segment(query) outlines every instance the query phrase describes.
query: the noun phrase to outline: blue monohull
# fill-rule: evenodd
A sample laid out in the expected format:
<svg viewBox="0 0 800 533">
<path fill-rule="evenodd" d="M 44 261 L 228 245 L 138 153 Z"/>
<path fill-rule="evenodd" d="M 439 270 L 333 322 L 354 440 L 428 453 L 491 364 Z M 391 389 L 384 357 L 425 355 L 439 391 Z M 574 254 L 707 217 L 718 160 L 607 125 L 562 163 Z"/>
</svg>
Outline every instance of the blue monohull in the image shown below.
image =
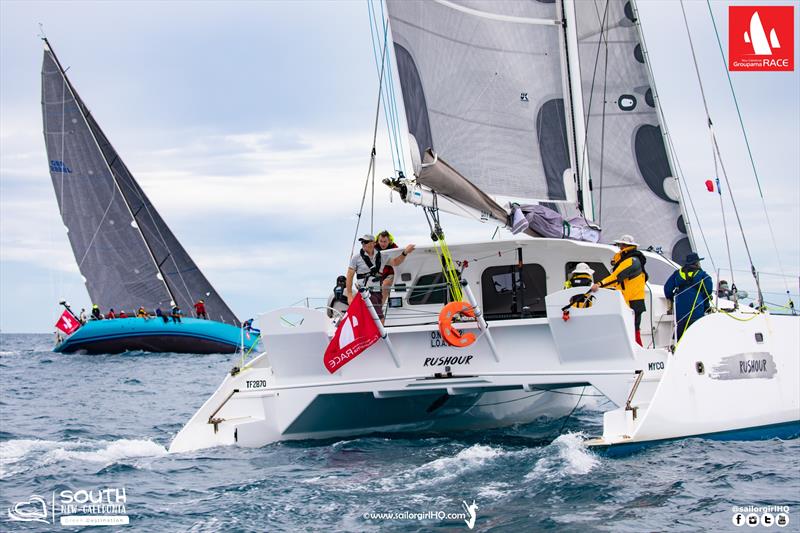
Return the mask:
<svg viewBox="0 0 800 533">
<path fill-rule="evenodd" d="M 244 332 L 238 327 L 220 322 L 190 318 L 183 318 L 181 322 L 165 321 L 158 317 L 145 319 L 137 318 L 111 319 L 88 322 L 54 348 L 54 352 L 67 353 L 77 352 L 95 354 L 119 353 L 127 351 L 138 351 L 189 353 L 234 353 L 239 349 L 243 339 L 245 350 L 253 349 L 258 340 L 258 335 L 252 332 Z"/>
</svg>

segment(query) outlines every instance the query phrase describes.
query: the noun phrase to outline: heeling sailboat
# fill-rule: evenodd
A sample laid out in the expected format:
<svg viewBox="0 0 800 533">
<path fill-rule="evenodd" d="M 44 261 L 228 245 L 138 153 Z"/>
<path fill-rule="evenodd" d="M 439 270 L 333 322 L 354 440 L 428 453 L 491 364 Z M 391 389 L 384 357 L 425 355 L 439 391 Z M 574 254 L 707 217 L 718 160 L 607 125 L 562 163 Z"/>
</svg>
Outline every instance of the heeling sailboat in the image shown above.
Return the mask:
<svg viewBox="0 0 800 533">
<path fill-rule="evenodd" d="M 44 39 L 45 48 L 42 69 L 42 104 L 45 141 L 52 179 L 61 216 L 67 231 L 70 243 L 91 300 L 105 311 L 112 308 L 134 316 L 137 309 L 142 306 L 151 314 L 158 308 L 168 315 L 176 303 L 188 316 L 179 323 L 131 318 L 89 322 L 56 346 L 55 351 L 70 352 L 112 353 L 128 350 L 138 350 L 193 353 L 234 352 L 240 345 L 242 336 L 238 319 L 205 277 L 158 213 L 112 145 L 70 82 L 48 41 Z M 194 302 L 203 299 L 210 321 L 192 318 Z M 252 345 L 255 338 L 248 338 L 246 344 Z"/>
<path fill-rule="evenodd" d="M 632 400 L 641 414 L 652 404 L 669 405 L 669 389 L 684 371 L 673 356 L 675 323 L 662 287 L 677 265 L 656 251 L 678 260 L 692 248 L 688 220 L 684 221 L 671 153 L 666 149 L 658 104 L 633 4 L 622 0 L 589 2 L 387 1 L 386 5 L 411 146 L 415 177 L 387 180 L 407 202 L 425 207 L 438 228 L 438 210 L 448 210 L 539 236 L 555 231 L 557 238 L 529 238 L 450 245 L 449 252 L 476 320 L 458 325 L 478 338 L 464 349 L 443 344 L 435 318 L 449 300 L 437 246 L 420 247 L 395 269 L 395 286 L 382 341 L 331 374 L 321 358 L 335 330 L 323 313 L 302 308 L 280 309 L 259 317 L 261 329 L 270 338 L 270 351 L 231 373 L 172 441 L 171 452 L 225 444 L 257 446 L 280 440 L 347 436 L 376 432 L 464 430 L 533 422 L 540 416 L 562 416 L 565 403 L 576 387 L 594 386 L 623 412 L 609 422 L 609 437 L 629 423 Z M 603 226 L 630 233 L 654 252 L 645 252 L 650 280 L 646 295 L 648 310 L 642 321 L 643 348 L 634 341 L 631 311 L 617 292 L 602 290 L 594 307 L 573 310 L 573 319 L 564 322 L 561 308 L 582 289 L 561 290 L 566 275 L 579 262 L 586 262 L 602 277 L 616 249 L 597 242 L 592 220 L 603 218 Z M 748 407 L 745 419 L 713 397 L 719 381 L 703 382 L 703 401 L 714 401 L 717 421 L 702 418 L 666 429 L 672 436 L 753 426 L 761 413 L 765 425 L 790 422 L 797 394 L 781 404 L 773 417 Z M 701 355 L 722 374 L 730 349 L 752 346 L 765 331 L 727 332 L 734 341 L 710 350 L 704 341 L 688 346 L 681 365 Z M 784 366 L 791 332 L 783 322 L 775 331 L 773 355 Z M 797 383 L 782 370 L 777 388 L 769 393 L 772 401 Z M 754 382 L 740 379 L 724 383 L 743 399 Z M 721 314 L 713 319 L 715 336 L 737 323 Z M 292 313 L 304 317 L 297 327 L 287 329 L 281 317 Z"/>
</svg>

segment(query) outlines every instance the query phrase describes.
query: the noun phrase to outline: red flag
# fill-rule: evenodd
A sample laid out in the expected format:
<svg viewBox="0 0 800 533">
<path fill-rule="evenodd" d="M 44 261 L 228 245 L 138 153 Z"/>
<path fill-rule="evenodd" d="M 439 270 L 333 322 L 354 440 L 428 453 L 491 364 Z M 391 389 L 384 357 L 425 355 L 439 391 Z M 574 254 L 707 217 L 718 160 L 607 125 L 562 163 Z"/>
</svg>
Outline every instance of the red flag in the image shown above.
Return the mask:
<svg viewBox="0 0 800 533">
<path fill-rule="evenodd" d="M 360 294 L 356 294 L 345 315 L 339 323 L 337 329 L 324 354 L 324 365 L 332 374 L 380 339 L 380 334 L 377 326 Z"/>
<path fill-rule="evenodd" d="M 55 327 L 63 332 L 67 335 L 71 334 L 80 328 L 80 323 L 70 312 L 65 309 L 59 319 L 55 325 Z"/>
<path fill-rule="evenodd" d="M 715 192 L 715 185 L 714 181 L 710 180 L 706 180 L 705 183 L 706 187 L 709 192 Z"/>
</svg>

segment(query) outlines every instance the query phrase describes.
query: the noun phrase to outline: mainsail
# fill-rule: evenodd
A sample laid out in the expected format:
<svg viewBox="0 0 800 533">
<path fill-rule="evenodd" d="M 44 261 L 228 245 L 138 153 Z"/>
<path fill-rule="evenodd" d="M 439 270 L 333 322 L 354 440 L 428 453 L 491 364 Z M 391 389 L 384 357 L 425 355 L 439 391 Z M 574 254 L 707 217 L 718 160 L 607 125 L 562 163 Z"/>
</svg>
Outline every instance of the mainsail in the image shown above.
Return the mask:
<svg viewBox="0 0 800 533">
<path fill-rule="evenodd" d="M 582 0 L 573 2 L 577 37 L 586 137 L 585 152 L 578 155 L 579 168 L 585 178 L 591 179 L 594 220 L 602 227 L 605 240 L 616 238 L 623 233 L 635 233 L 639 244 L 661 246 L 667 256 L 681 263 L 691 247 L 681 209 L 677 183 L 665 142 L 657 108 L 655 90 L 648 66 L 648 59 L 640 33 L 634 4 L 628 0 Z"/>
<path fill-rule="evenodd" d="M 423 2 L 388 0 L 387 5 L 397 67 L 409 130 L 414 137 L 421 157 L 429 147 L 472 184 L 489 194 L 532 200 L 566 201 L 565 171 L 569 185 L 573 183 L 571 159 L 571 127 L 566 119 L 569 106 L 563 70 L 563 31 L 555 3 L 484 0 L 458 3 L 446 0 Z"/>
<path fill-rule="evenodd" d="M 448 195 L 501 221 L 496 204 L 474 194 L 464 180 L 486 194 L 537 201 L 558 209 L 566 219 L 577 220 L 575 207 L 582 206 L 584 215 L 602 227 L 605 242 L 625 233 L 635 233 L 640 244 L 662 248 L 666 254 L 681 261 L 691 247 L 680 209 L 678 187 L 664 142 L 653 89 L 633 5 L 626 0 L 468 0 L 434 0 L 427 2 L 386 0 L 407 125 L 423 164 L 416 181 L 437 191 L 452 169 L 463 178 L 448 184 L 450 190 L 467 190 L 468 194 Z M 448 163 L 450 170 L 432 160 L 428 149 Z"/>
<path fill-rule="evenodd" d="M 46 39 L 42 70 L 42 103 L 45 141 L 52 179 L 62 219 L 66 227 L 71 246 L 91 299 L 102 308 L 134 310 L 141 306 L 151 311 L 158 307 L 167 311 L 174 301 L 188 314 L 198 299 L 204 299 L 210 319 L 238 325 L 239 321 L 202 273 L 165 223 L 121 159 L 71 84 Z"/>
</svg>

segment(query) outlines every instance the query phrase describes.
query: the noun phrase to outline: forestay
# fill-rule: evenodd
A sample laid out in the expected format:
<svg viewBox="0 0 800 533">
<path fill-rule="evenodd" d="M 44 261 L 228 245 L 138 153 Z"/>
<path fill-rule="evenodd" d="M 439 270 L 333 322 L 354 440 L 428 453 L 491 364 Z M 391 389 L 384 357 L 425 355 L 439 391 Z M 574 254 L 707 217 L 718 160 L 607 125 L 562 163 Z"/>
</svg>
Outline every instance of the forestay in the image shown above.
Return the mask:
<svg viewBox="0 0 800 533">
<path fill-rule="evenodd" d="M 67 228 L 71 246 L 92 301 L 104 308 L 133 310 L 141 306 L 151 310 L 157 307 L 168 310 L 173 300 L 188 313 L 196 299 L 204 298 L 210 319 L 239 325 L 239 321 L 204 276 L 159 215 L 68 80 L 51 49 L 46 45 L 42 69 L 42 101 L 45 141 L 50 167 L 50 172 L 63 222 Z"/>
</svg>

